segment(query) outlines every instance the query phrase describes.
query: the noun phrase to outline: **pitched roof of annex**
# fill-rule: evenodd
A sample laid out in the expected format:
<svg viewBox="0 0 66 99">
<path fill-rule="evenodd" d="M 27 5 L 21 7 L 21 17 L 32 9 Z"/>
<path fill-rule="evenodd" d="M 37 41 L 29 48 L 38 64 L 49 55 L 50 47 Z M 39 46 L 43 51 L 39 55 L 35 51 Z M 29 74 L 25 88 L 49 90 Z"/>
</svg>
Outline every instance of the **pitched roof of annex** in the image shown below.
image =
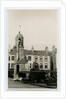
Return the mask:
<svg viewBox="0 0 66 99">
<path fill-rule="evenodd" d="M 27 59 L 23 58 L 14 63 L 17 64 L 25 64 L 29 61 Z"/>
</svg>

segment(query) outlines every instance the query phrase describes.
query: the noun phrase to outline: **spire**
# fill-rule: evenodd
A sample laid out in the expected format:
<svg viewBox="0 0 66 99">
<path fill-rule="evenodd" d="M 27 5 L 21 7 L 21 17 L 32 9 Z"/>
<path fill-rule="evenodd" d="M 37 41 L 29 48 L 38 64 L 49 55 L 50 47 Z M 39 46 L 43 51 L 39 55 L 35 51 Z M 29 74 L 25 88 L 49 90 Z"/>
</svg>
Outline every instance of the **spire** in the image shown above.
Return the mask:
<svg viewBox="0 0 66 99">
<path fill-rule="evenodd" d="M 31 51 L 34 52 L 34 47 L 32 45 Z"/>
<path fill-rule="evenodd" d="M 53 44 L 52 51 L 55 53 L 57 53 L 57 49 Z"/>
</svg>

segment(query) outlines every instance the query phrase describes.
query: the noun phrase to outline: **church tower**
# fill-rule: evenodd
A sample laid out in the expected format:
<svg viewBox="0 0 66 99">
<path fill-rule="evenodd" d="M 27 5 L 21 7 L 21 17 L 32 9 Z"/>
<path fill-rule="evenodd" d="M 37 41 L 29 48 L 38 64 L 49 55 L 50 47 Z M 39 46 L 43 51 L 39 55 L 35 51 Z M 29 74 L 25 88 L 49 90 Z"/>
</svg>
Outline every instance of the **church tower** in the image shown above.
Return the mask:
<svg viewBox="0 0 66 99">
<path fill-rule="evenodd" d="M 19 59 L 24 58 L 24 40 L 23 36 L 20 32 L 20 30 L 15 39 L 15 45 L 17 49 L 16 61 L 17 60 L 21 60 Z"/>
</svg>

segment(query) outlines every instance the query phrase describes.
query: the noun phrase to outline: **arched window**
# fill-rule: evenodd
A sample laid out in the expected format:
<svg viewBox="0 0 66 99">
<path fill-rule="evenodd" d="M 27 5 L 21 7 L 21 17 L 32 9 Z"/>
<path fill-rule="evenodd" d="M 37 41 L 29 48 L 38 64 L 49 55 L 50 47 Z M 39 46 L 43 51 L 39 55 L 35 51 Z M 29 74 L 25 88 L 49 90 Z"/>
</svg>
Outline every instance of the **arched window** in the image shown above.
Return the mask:
<svg viewBox="0 0 66 99">
<path fill-rule="evenodd" d="M 48 69 L 48 64 L 45 64 L 45 69 Z"/>
</svg>

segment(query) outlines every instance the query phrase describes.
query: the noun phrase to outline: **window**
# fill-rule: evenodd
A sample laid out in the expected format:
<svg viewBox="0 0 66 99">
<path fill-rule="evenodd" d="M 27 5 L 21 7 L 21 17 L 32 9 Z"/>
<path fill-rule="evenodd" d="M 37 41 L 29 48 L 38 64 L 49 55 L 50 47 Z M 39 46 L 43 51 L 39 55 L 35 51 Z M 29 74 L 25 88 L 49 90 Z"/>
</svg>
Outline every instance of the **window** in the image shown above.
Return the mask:
<svg viewBox="0 0 66 99">
<path fill-rule="evenodd" d="M 11 68 L 14 68 L 14 63 L 11 63 Z"/>
<path fill-rule="evenodd" d="M 36 55 L 35 57 L 35 62 L 39 61 L 38 60 L 38 57 Z"/>
<path fill-rule="evenodd" d="M 14 56 L 12 56 L 12 60 L 14 60 Z"/>
<path fill-rule="evenodd" d="M 28 60 L 31 61 L 31 56 L 28 56 Z"/>
<path fill-rule="evenodd" d="M 47 62 L 48 61 L 48 57 L 45 57 L 45 61 Z"/>
<path fill-rule="evenodd" d="M 8 63 L 8 69 L 10 69 L 10 63 Z"/>
<path fill-rule="evenodd" d="M 30 64 L 30 69 L 31 67 L 31 62 Z"/>
<path fill-rule="evenodd" d="M 43 64 L 41 62 L 40 67 L 41 68 L 43 68 Z"/>
<path fill-rule="evenodd" d="M 38 63 L 35 63 L 35 67 L 37 70 L 38 66 Z"/>
<path fill-rule="evenodd" d="M 8 60 L 10 61 L 10 55 Z"/>
<path fill-rule="evenodd" d="M 40 61 L 43 61 L 43 57 L 41 55 L 40 57 Z"/>
<path fill-rule="evenodd" d="M 48 64 L 45 64 L 45 69 L 49 68 L 48 67 Z"/>
</svg>

